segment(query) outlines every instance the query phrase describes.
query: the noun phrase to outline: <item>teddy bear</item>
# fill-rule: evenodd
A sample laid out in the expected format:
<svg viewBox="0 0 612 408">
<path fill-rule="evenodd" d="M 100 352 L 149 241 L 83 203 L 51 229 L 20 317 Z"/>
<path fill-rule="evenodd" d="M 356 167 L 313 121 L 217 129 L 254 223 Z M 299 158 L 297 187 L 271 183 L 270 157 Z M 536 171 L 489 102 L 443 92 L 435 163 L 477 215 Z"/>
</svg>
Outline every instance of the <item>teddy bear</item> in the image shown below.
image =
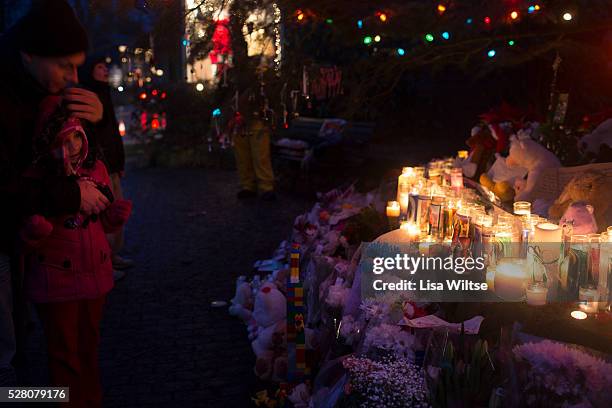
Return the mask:
<svg viewBox="0 0 612 408">
<path fill-rule="evenodd" d="M 517 180 L 515 183 L 515 195 L 514 199 L 517 201 L 531 201 L 534 188 L 538 178 L 544 169 L 550 168 L 561 167 L 560 161 L 554 154 L 532 139 L 527 133 L 519 131 L 517 135 L 511 138 L 509 154 L 506 160 L 507 167 L 521 167 L 527 170 L 527 180 Z"/>
<path fill-rule="evenodd" d="M 256 326 L 255 335 L 251 344 L 256 357 L 255 372 L 258 377 L 265 380 L 278 380 L 286 377 L 287 360 L 286 315 L 287 310 L 286 299 L 273 282 L 266 282 L 261 287 L 255 298 L 253 316 Z"/>
<path fill-rule="evenodd" d="M 567 223 L 572 223 L 572 234 L 581 235 L 596 233 L 598 229 L 596 220 L 593 214 L 594 210 L 593 206 L 590 205 L 583 201 L 577 201 L 570 204 L 564 214 L 559 223 L 559 225 L 563 225 Z"/>
<path fill-rule="evenodd" d="M 612 201 L 612 192 L 609 187 L 610 184 L 609 179 L 605 174 L 593 170 L 589 170 L 571 179 L 563 190 L 561 194 L 549 209 L 548 214 L 551 219 L 560 219 L 572 202 L 584 202 L 590 204 L 594 210 L 593 214 L 598 225 L 603 227 L 612 224 L 612 207 L 610 204 Z"/>
</svg>

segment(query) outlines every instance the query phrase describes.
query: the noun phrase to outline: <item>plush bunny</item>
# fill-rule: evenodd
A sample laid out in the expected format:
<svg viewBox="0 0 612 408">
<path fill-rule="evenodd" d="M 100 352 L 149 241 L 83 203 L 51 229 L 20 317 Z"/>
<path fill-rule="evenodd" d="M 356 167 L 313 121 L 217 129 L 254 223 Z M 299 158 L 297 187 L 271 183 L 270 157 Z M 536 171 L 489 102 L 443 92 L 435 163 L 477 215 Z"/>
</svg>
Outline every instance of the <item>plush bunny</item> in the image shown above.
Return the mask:
<svg viewBox="0 0 612 408">
<path fill-rule="evenodd" d="M 554 154 L 532 139 L 526 134 L 519 132 L 519 136 L 512 136 L 511 141 L 509 155 L 506 160 L 507 167 L 521 167 L 528 170 L 526 181 L 518 180 L 515 184 L 516 195 L 514 199 L 517 201 L 531 201 L 534 187 L 539 176 L 545 168 L 561 167 L 561 164 L 559 160 Z"/>
</svg>

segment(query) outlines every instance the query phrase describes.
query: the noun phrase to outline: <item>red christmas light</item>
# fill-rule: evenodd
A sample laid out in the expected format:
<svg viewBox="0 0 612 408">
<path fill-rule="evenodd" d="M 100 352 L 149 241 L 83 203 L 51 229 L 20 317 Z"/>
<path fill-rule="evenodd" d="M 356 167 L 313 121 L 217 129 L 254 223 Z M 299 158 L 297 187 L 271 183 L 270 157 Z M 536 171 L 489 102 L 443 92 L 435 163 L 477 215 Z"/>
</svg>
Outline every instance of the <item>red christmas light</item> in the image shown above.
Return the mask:
<svg viewBox="0 0 612 408">
<path fill-rule="evenodd" d="M 139 97 L 141 100 L 145 100 L 147 98 L 147 94 L 144 92 L 140 94 Z"/>
<path fill-rule="evenodd" d="M 491 18 L 487 16 L 487 17 L 484 18 L 484 23 L 488 25 L 489 24 L 491 23 Z"/>
</svg>

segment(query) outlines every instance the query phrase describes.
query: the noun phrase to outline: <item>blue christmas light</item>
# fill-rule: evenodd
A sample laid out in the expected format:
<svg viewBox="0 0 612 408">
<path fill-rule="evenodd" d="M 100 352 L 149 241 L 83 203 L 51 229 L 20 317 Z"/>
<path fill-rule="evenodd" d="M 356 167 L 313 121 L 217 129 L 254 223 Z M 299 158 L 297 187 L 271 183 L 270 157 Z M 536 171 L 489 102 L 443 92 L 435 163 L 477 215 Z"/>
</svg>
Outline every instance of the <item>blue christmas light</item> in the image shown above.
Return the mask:
<svg viewBox="0 0 612 408">
<path fill-rule="evenodd" d="M 450 37 L 450 33 L 448 32 L 443 32 L 442 34 L 442 38 L 446 40 L 448 40 Z"/>
<path fill-rule="evenodd" d="M 186 39 L 185 38 L 182 42 L 183 46 L 187 46 L 189 43 L 190 42 Z"/>
<path fill-rule="evenodd" d="M 529 6 L 528 9 L 528 13 L 532 13 L 535 12 L 535 6 L 531 5 L 533 6 Z"/>
<path fill-rule="evenodd" d="M 363 28 L 363 20 L 358 20 L 357 23 L 357 25 L 359 29 Z"/>
<path fill-rule="evenodd" d="M 221 115 L 221 111 L 220 108 L 215 108 L 217 109 L 214 109 L 212 113 L 213 117 L 216 117 Z"/>
<path fill-rule="evenodd" d="M 489 50 L 487 54 L 489 58 L 493 58 L 496 54 L 496 51 L 494 50 Z"/>
<path fill-rule="evenodd" d="M 402 48 L 398 48 L 397 50 L 397 54 L 401 56 L 405 55 L 405 50 Z"/>
<path fill-rule="evenodd" d="M 468 18 L 466 21 L 467 24 L 471 24 L 473 23 L 473 19 L 472 18 Z"/>
</svg>

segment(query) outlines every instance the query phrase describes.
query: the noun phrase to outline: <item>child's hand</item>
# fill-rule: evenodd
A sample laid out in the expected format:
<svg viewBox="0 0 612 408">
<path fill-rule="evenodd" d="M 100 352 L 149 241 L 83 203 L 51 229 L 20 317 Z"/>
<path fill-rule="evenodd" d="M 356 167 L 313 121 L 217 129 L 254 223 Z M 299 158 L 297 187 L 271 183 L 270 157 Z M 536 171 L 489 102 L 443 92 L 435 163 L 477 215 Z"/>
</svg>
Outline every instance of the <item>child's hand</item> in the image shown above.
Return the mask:
<svg viewBox="0 0 612 408">
<path fill-rule="evenodd" d="M 132 207 L 132 201 L 123 199 L 117 199 L 107 208 L 106 212 L 106 216 L 109 223 L 116 226 L 125 224 L 129 217 L 131 213 Z"/>
</svg>

